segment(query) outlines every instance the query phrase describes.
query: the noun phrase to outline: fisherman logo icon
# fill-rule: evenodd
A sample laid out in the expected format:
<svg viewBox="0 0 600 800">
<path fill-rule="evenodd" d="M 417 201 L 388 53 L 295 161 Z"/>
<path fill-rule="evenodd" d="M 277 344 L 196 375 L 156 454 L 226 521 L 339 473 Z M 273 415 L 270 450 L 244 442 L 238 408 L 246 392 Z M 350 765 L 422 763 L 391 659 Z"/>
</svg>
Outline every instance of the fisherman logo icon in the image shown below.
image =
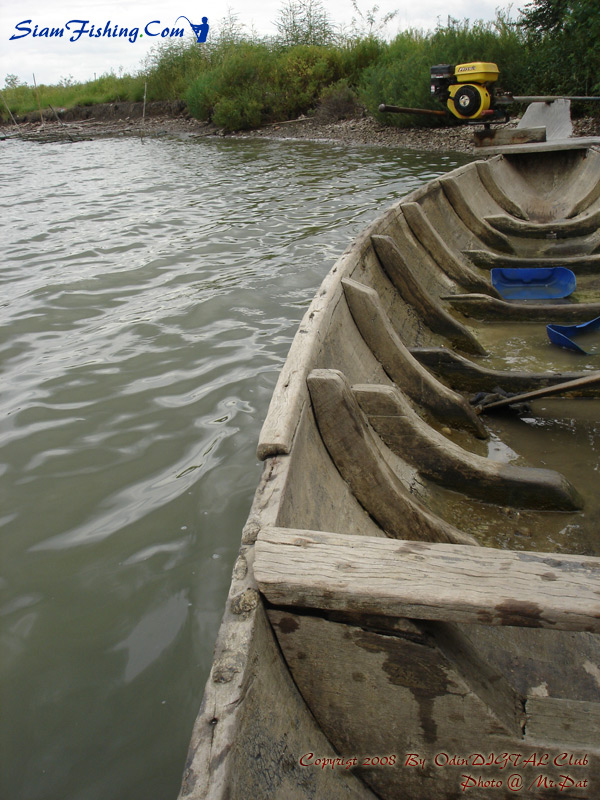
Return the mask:
<svg viewBox="0 0 600 800">
<path fill-rule="evenodd" d="M 176 23 L 179 19 L 183 18 L 187 20 L 191 27 L 193 32 L 197 39 L 197 43 L 202 43 L 206 42 L 207 37 L 209 29 L 208 21 L 207 17 L 202 17 L 202 24 L 198 25 L 192 23 L 186 16 L 182 15 L 176 20 Z"/>
</svg>

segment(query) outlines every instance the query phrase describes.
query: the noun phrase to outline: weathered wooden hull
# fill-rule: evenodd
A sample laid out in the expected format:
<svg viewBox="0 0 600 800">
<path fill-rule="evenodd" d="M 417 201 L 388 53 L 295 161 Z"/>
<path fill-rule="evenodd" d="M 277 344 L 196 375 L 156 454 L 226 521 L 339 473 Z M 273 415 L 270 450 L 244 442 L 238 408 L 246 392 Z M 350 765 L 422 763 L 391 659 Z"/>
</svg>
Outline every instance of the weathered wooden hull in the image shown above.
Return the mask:
<svg viewBox="0 0 600 800">
<path fill-rule="evenodd" d="M 508 326 L 528 312 L 530 323 L 550 315 L 600 315 L 600 153 L 586 149 L 503 157 L 472 163 L 402 199 L 352 244 L 326 278 L 303 320 L 281 374 L 257 450 L 265 466 L 242 542 L 203 704 L 195 727 L 181 798 L 408 798 L 418 800 L 527 796 L 589 798 L 600 792 L 600 561 L 594 548 L 547 553 L 481 540 L 475 519 L 482 502 L 499 530 L 517 518 L 542 531 L 558 531 L 587 512 L 589 490 L 540 463 L 498 463 L 480 450 L 486 427 L 459 391 L 492 390 L 499 382 L 507 390 L 524 391 L 571 378 L 594 365 L 548 347 L 520 365 L 502 346 Z M 578 290 L 572 301 L 536 310 L 500 300 L 491 286 L 488 268 L 501 261 L 539 266 L 560 261 L 578 273 Z"/>
</svg>

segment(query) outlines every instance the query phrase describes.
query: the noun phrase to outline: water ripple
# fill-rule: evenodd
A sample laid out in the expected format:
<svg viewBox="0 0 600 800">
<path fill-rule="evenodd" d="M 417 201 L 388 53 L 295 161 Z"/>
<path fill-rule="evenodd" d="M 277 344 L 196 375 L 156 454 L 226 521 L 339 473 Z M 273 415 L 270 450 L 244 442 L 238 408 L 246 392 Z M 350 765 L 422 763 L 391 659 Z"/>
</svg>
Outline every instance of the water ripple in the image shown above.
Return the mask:
<svg viewBox="0 0 600 800">
<path fill-rule="evenodd" d="M 259 474 L 255 445 L 274 385 L 301 316 L 326 271 L 354 235 L 397 197 L 456 164 L 450 157 L 320 144 L 253 141 L 141 141 L 107 140 L 59 146 L 7 141 L 0 152 L 4 194 L 1 204 L 5 234 L 0 352 L 4 375 L 0 397 L 0 468 L 2 479 L 2 647 L 3 719 L 11 725 L 4 780 L 5 795 L 33 800 L 167 800 L 176 796 L 191 727 L 207 672 L 241 530 Z"/>
</svg>

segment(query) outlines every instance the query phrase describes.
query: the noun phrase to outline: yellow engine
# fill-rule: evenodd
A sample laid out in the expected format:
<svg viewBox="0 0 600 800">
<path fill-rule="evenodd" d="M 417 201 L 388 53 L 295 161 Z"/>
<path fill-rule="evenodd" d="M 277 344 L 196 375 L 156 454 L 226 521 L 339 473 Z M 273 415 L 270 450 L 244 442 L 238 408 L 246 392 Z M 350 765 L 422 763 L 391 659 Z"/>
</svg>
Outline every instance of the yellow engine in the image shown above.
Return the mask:
<svg viewBox="0 0 600 800">
<path fill-rule="evenodd" d="M 462 120 L 476 120 L 484 122 L 491 121 L 500 114 L 494 107 L 494 91 L 493 84 L 498 79 L 499 71 L 496 64 L 488 62 L 473 62 L 457 65 L 436 65 L 431 68 L 431 93 L 444 103 L 452 114 Z"/>
</svg>

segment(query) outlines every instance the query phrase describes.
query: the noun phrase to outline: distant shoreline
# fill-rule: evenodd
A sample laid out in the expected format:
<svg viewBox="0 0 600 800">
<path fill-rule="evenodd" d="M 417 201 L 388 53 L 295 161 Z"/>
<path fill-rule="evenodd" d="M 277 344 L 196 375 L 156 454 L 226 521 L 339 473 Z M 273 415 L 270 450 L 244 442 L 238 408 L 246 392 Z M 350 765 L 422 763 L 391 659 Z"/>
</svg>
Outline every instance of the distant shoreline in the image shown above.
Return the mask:
<svg viewBox="0 0 600 800">
<path fill-rule="evenodd" d="M 85 140 L 96 138 L 130 136 L 182 136 L 186 138 L 236 138 L 289 139 L 338 143 L 351 146 L 360 145 L 403 148 L 434 152 L 456 152 L 472 154 L 473 129 L 469 126 L 453 126 L 438 128 L 401 128 L 383 125 L 370 116 L 334 121 L 321 120 L 316 117 L 304 117 L 294 120 L 271 124 L 258 129 L 227 133 L 210 123 L 202 122 L 190 117 L 182 101 L 149 103 L 146 107 L 146 117 L 142 119 L 143 104 L 123 102 L 56 110 L 60 123 L 51 109 L 44 110 L 44 126 L 40 125 L 39 112 L 33 112 L 17 119 L 18 131 L 10 121 L 0 126 L 0 138 L 6 139 L 18 134 L 22 138 L 36 141 Z M 575 136 L 600 136 L 600 118 L 583 118 L 574 121 Z"/>
</svg>

